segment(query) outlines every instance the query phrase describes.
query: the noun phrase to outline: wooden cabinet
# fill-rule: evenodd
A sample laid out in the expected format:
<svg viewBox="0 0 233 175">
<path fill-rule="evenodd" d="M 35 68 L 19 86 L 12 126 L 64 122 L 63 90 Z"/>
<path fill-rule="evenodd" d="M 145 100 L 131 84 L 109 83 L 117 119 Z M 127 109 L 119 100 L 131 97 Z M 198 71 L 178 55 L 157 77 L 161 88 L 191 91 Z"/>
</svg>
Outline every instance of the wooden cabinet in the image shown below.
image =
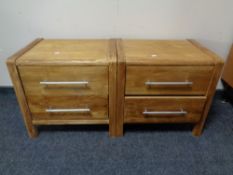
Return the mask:
<svg viewBox="0 0 233 175">
<path fill-rule="evenodd" d="M 200 135 L 204 125 L 220 74 L 223 63 L 216 55 L 201 46 L 194 41 L 179 40 L 65 40 L 37 39 L 26 47 L 8 59 L 7 63 L 14 87 L 28 132 L 31 137 L 36 137 L 38 133 L 37 128 L 38 125 L 83 124 L 105 124 L 109 125 L 109 132 L 111 136 L 119 136 L 123 135 L 123 128 L 125 123 L 194 123 L 193 135 Z"/>
<path fill-rule="evenodd" d="M 116 73 L 116 52 L 114 40 L 45 40 L 39 39 L 9 59 L 7 63 L 23 115 L 30 136 L 34 138 L 37 134 L 36 126 L 41 125 L 66 124 L 109 124 L 110 135 L 114 136 L 114 123 L 116 107 L 115 103 L 116 95 L 115 91 Z"/>
<path fill-rule="evenodd" d="M 203 47 L 193 40 L 117 40 L 118 64 L 118 111 L 117 118 L 118 126 L 117 135 L 123 135 L 123 127 L 125 123 L 194 123 L 193 135 L 200 135 L 204 125 L 221 71 L 223 64 L 222 60 L 213 53 Z"/>
</svg>

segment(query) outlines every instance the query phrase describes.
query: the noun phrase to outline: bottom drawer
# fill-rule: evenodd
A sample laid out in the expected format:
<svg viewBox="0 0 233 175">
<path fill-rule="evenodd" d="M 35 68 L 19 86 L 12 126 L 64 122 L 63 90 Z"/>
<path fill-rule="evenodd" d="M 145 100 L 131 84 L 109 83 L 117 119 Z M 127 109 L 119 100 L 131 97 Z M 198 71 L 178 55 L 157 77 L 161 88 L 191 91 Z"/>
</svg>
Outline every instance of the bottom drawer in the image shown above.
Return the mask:
<svg viewBox="0 0 233 175">
<path fill-rule="evenodd" d="M 177 123 L 181 122 L 186 123 L 195 123 L 199 121 L 203 110 L 206 98 L 204 97 L 125 97 L 124 120 L 125 123 Z"/>
<path fill-rule="evenodd" d="M 29 100 L 28 101 L 29 107 L 33 117 L 33 120 L 75 120 L 82 119 L 89 120 L 104 119 L 108 119 L 108 102 L 107 97 L 83 96 L 58 96 L 54 97 L 50 96 L 32 96 L 27 99 Z"/>
</svg>

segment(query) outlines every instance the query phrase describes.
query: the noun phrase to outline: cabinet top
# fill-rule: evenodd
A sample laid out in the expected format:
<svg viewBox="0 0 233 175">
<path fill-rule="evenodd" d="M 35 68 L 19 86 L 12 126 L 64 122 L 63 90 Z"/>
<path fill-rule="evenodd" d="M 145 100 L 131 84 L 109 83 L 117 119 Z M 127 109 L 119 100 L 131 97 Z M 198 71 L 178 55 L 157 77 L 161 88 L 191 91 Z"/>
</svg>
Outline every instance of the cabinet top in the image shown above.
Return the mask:
<svg viewBox="0 0 233 175">
<path fill-rule="evenodd" d="M 41 41 L 17 59 L 16 64 L 18 65 L 22 65 L 45 64 L 97 64 L 104 65 L 109 63 L 110 59 L 111 43 L 110 45 L 111 40 L 74 40 L 50 39 L 46 39 Z"/>
<path fill-rule="evenodd" d="M 182 40 L 121 40 L 121 45 L 123 55 L 124 53 L 125 60 L 127 65 L 211 65 L 216 64 L 216 61 L 220 60 L 217 56 L 212 53 L 207 54 L 208 50 L 199 45 L 194 41 Z"/>
</svg>

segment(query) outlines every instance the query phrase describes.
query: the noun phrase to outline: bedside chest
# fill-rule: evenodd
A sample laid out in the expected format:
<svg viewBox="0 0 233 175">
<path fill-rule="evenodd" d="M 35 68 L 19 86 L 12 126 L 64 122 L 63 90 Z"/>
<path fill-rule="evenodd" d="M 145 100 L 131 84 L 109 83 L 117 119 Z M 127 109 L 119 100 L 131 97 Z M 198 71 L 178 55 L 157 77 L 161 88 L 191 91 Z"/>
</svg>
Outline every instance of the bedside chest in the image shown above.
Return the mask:
<svg viewBox="0 0 233 175">
<path fill-rule="evenodd" d="M 115 121 L 116 107 L 115 103 L 116 95 L 116 52 L 114 40 L 48 40 L 38 39 L 8 59 L 7 64 L 24 119 L 28 132 L 31 137 L 36 137 L 38 132 L 36 126 L 40 125 L 75 124 L 109 124 L 109 129 L 110 135 L 115 136 Z"/>
<path fill-rule="evenodd" d="M 14 87 L 15 91 L 29 136 L 34 137 L 38 136 L 37 126 L 42 125 L 98 124 L 105 124 L 109 125 L 109 134 L 112 136 L 122 136 L 124 124 L 129 123 L 194 123 L 193 135 L 200 135 L 202 131 L 222 68 L 223 64 L 222 60 L 216 55 L 192 40 L 159 40 L 50 40 L 37 39 L 26 47 L 18 52 L 7 60 L 7 65 Z"/>
<path fill-rule="evenodd" d="M 118 78 L 117 87 L 118 85 L 117 100 L 118 109 L 117 118 L 117 135 L 123 135 L 123 126 L 127 123 L 194 123 L 193 135 L 200 135 L 202 131 L 211 103 L 222 68 L 223 64 L 222 60 L 213 53 L 203 47 L 193 40 L 171 40 L 167 41 L 159 40 L 117 40 L 118 64 L 118 69 L 117 74 Z"/>
</svg>

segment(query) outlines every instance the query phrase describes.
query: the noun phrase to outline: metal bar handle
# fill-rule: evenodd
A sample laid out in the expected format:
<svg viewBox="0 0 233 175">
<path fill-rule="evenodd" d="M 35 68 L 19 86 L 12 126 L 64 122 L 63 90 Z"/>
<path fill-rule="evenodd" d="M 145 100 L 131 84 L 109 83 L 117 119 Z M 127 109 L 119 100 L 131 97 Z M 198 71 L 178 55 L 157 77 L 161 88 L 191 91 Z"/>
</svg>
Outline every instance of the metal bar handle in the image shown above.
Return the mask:
<svg viewBox="0 0 233 175">
<path fill-rule="evenodd" d="M 84 113 L 92 111 L 88 108 L 83 108 L 69 109 L 55 109 L 49 108 L 51 109 L 46 109 L 46 112 L 51 113 L 56 113 L 69 112 Z"/>
<path fill-rule="evenodd" d="M 45 85 L 87 85 L 90 83 L 87 81 L 41 81 L 40 84 Z"/>
<path fill-rule="evenodd" d="M 143 115 L 186 115 L 187 113 L 187 111 L 185 111 L 182 109 L 179 111 L 149 111 L 145 110 L 143 113 Z"/>
<path fill-rule="evenodd" d="M 183 86 L 189 85 L 193 85 L 193 82 L 186 81 L 182 82 L 156 82 L 149 81 L 145 82 L 145 85 L 172 85 L 170 86 L 174 85 L 172 86 L 177 85 L 185 85 Z"/>
</svg>

